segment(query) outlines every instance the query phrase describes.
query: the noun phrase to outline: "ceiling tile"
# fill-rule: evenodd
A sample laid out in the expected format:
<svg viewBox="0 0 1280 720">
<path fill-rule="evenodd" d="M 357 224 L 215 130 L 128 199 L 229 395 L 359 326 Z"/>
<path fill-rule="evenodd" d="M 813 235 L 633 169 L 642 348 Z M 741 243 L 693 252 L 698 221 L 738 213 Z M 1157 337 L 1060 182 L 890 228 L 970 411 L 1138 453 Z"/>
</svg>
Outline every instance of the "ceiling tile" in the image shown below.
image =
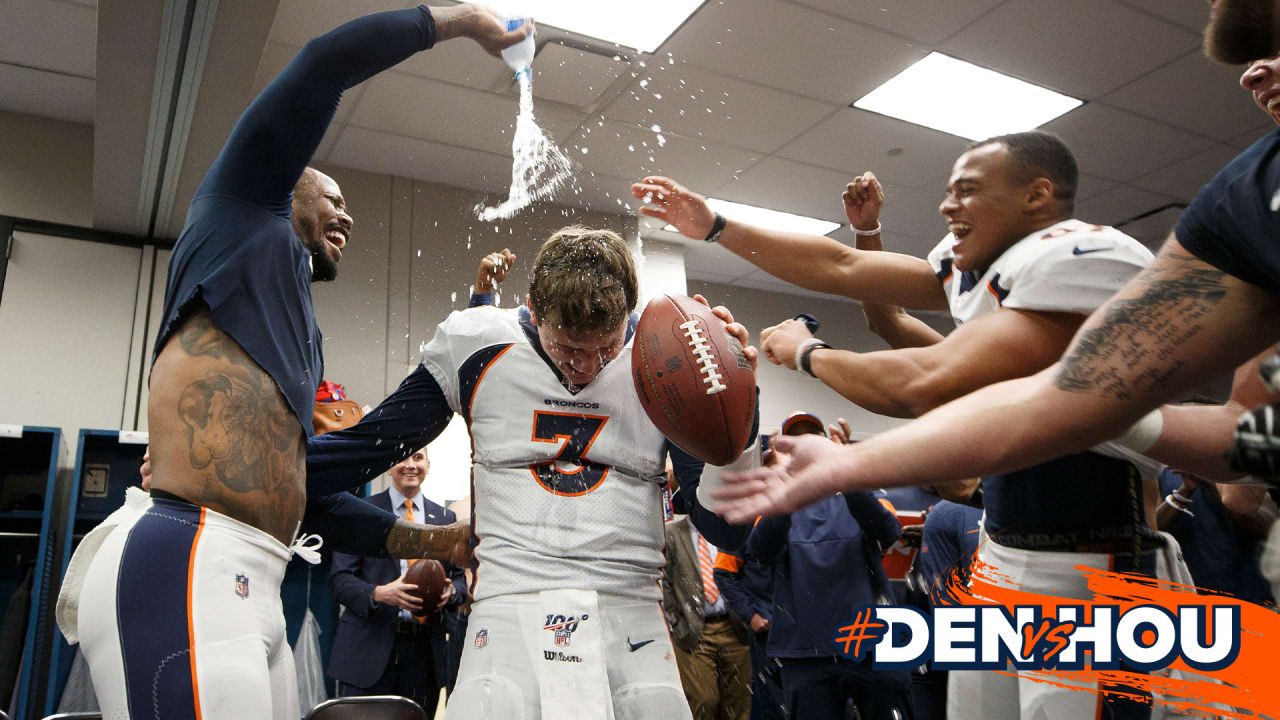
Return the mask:
<svg viewBox="0 0 1280 720">
<path fill-rule="evenodd" d="M 1244 132 L 1230 140 L 1229 144 L 1243 150 L 1246 149 L 1259 139 L 1271 131 L 1277 129 L 1273 126 L 1269 125 L 1261 128 Z"/>
<path fill-rule="evenodd" d="M 94 8 L 83 4 L 29 0 L 10 0 L 0 5 L 0 15 L 4 15 L 0 27 L 0 63 L 9 63 L 87 78 L 96 77 L 97 14 Z"/>
<path fill-rule="evenodd" d="M 360 127 L 348 126 L 343 129 L 328 158 L 329 163 L 345 167 L 452 185 L 479 190 L 491 190 L 496 187 L 505 187 L 510 177 L 510 159 L 498 154 L 451 146 L 429 141 L 387 134 Z"/>
<path fill-rule="evenodd" d="M 710 0 L 660 49 L 698 66 L 844 106 L 870 91 L 926 54 L 925 49 L 883 33 L 811 9 L 774 0 Z M 786 47 L 786 52 L 769 51 Z"/>
<path fill-rule="evenodd" d="M 1185 202 L 1190 200 L 1199 190 L 1206 183 L 1239 153 L 1238 149 L 1224 145 L 1218 145 L 1208 150 L 1177 162 L 1134 180 L 1132 184 L 1141 188 L 1173 197 Z"/>
<path fill-rule="evenodd" d="M 310 40 L 323 34 L 344 23 L 370 13 L 405 8 L 409 4 L 404 0 L 280 0 L 270 33 L 270 39 L 300 47 Z"/>
<path fill-rule="evenodd" d="M 1101 193 L 1117 185 L 1115 181 L 1108 180 L 1084 173 L 1080 173 L 1078 180 L 1077 195 L 1076 193 L 1077 200 L 1085 199 Z"/>
<path fill-rule="evenodd" d="M 397 71 L 409 74 L 448 82 L 482 90 L 490 89 L 501 80 L 511 78 L 511 71 L 502 61 L 487 54 L 477 43 L 469 41 L 442 42 L 428 51 L 418 53 L 405 60 L 395 67 Z"/>
<path fill-rule="evenodd" d="M 883 182 L 941 191 L 946 185 L 952 166 L 969 142 L 964 139 L 863 110 L 847 108 L 838 112 L 777 152 L 782 156 L 846 172 L 852 176 L 868 170 L 874 171 Z M 892 157 L 886 153 L 900 149 Z"/>
<path fill-rule="evenodd" d="M 1108 225 L 1114 225 L 1173 202 L 1172 198 L 1125 185 L 1119 185 L 1114 188 L 1092 198 L 1079 202 L 1076 208 L 1076 216 L 1084 221 Z"/>
<path fill-rule="evenodd" d="M 510 154 L 519 103 L 514 98 L 400 73 L 392 71 L 378 75 L 368 82 L 349 120 L 351 124 L 379 131 L 496 153 Z M 585 120 L 585 116 L 535 103 L 535 115 L 540 125 L 556 142 L 565 137 Z"/>
<path fill-rule="evenodd" d="M 1183 208 L 1177 207 L 1170 207 L 1145 218 L 1124 224 L 1121 230 L 1135 238 L 1154 251 L 1162 244 L 1176 224 L 1182 213 Z"/>
<path fill-rule="evenodd" d="M 0 109 L 87 124 L 93 122 L 95 102 L 95 80 L 87 79 L 5 64 L 0 64 Z"/>
<path fill-rule="evenodd" d="M 1004 0 L 949 0 L 945 3 L 934 0 L 883 0 L 879 2 L 851 2 L 847 0 L 793 0 L 799 4 L 807 5 L 929 44 L 935 44 L 951 36 Z"/>
<path fill-rule="evenodd" d="M 1203 0 L 1119 0 L 1124 4 L 1137 8 L 1179 25 L 1198 34 L 1208 20 L 1208 3 Z"/>
<path fill-rule="evenodd" d="M 603 114 L 607 117 L 647 126 L 653 125 L 691 137 L 699 137 L 748 149 L 770 152 L 798 136 L 841 106 L 825 103 L 755 84 L 726 77 L 683 63 L 657 61 L 640 70 L 640 76 L 606 108 Z"/>
<path fill-rule="evenodd" d="M 1094 99 L 1195 48 L 1199 42 L 1195 34 L 1109 0 L 1073 0 L 1069 2 L 1048 2 L 1044 0 L 1010 0 L 944 43 L 944 50 L 962 59 L 1085 99 Z M 1062 32 L 1046 31 L 1058 27 Z"/>
<path fill-rule="evenodd" d="M 1094 101 L 1045 125 L 1043 129 L 1059 134 L 1073 150 L 1082 172 L 1114 180 L 1127 181 L 1212 147 L 1211 141 Z"/>
<path fill-rule="evenodd" d="M 717 188 L 704 188 L 705 192 L 723 200 L 758 205 L 764 200 L 770 209 L 797 214 L 843 224 L 848 222 L 843 210 L 841 196 L 845 187 L 854 175 L 770 155 L 742 173 L 739 177 Z"/>
<path fill-rule="evenodd" d="M 621 60 L 565 46 L 558 43 L 546 43 L 538 50 L 532 69 L 534 98 L 551 100 L 575 107 L 586 107 L 595 105 L 602 95 L 631 65 Z"/>
<path fill-rule="evenodd" d="M 1198 134 L 1225 141 L 1247 130 L 1270 124 L 1270 120 L 1253 103 L 1250 95 L 1242 90 L 1238 83 L 1240 70 L 1210 61 L 1198 51 L 1193 51 L 1161 68 L 1138 79 L 1103 98 L 1105 102 Z M 1187 98 L 1195 98 L 1195 112 L 1188 112 Z"/>
<path fill-rule="evenodd" d="M 648 126 L 656 126 L 691 137 L 702 137 L 751 150 L 772 151 L 798 136 L 838 108 L 833 105 L 712 73 L 685 63 L 654 61 L 603 111 L 606 117 Z"/>
<path fill-rule="evenodd" d="M 718 187 L 739 175 L 759 160 L 759 154 L 673 133 L 661 133 L 664 145 L 658 139 L 659 135 L 648 128 L 610 120 L 595 120 L 580 128 L 571 140 L 564 143 L 572 158 L 586 170 L 614 177 L 629 178 L 634 182 L 647 175 L 667 175 L 690 187 L 700 189 Z"/>
</svg>

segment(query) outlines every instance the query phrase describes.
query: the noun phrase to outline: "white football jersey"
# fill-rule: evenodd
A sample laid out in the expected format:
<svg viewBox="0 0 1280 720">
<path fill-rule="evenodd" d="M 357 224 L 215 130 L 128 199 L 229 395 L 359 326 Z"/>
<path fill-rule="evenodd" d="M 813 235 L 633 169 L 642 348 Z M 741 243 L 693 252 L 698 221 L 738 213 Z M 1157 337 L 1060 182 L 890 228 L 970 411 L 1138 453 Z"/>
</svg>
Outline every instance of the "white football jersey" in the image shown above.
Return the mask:
<svg viewBox="0 0 1280 720">
<path fill-rule="evenodd" d="M 631 343 L 586 386 L 570 394 L 521 325 L 517 310 L 479 307 L 451 313 L 423 350 L 421 361 L 444 391 L 450 407 L 468 421 L 473 449 L 472 496 L 477 563 L 473 591 L 476 600 L 502 595 L 564 589 L 586 589 L 649 600 L 661 599 L 657 581 L 663 565 L 663 504 L 660 485 L 665 481 L 666 441 L 642 410 L 631 379 Z"/>
<path fill-rule="evenodd" d="M 1030 234 L 1006 250 L 979 276 L 974 272 L 961 272 L 954 269 L 954 236 L 949 234 L 929 253 L 928 260 L 946 291 L 953 318 L 958 325 L 998 308 L 1053 312 L 1072 312 L 1088 315 L 1099 307 L 1153 259 L 1153 254 L 1133 238 L 1113 228 L 1070 219 Z"/>
<path fill-rule="evenodd" d="M 1152 252 L 1133 238 L 1114 228 L 1070 219 L 1028 235 L 1001 254 L 981 276 L 955 270 L 952 248 L 956 239 L 950 233 L 929 253 L 928 260 L 946 290 L 953 320 L 958 325 L 1000 308 L 1050 312 L 1074 312 L 1089 316 L 1154 259 Z M 1153 477 L 1164 465 L 1107 441 L 1093 448 L 1094 452 L 1134 462 L 1144 477 Z"/>
</svg>

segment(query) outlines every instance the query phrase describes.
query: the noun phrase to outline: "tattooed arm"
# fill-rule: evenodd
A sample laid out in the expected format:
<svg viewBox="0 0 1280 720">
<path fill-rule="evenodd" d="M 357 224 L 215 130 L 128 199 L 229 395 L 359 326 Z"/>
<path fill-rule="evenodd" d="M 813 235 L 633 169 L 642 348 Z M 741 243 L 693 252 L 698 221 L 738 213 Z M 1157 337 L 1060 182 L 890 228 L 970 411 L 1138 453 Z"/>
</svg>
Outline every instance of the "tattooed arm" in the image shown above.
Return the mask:
<svg viewBox="0 0 1280 720">
<path fill-rule="evenodd" d="M 734 477 L 721 496 L 735 498 L 725 516 L 732 520 L 764 513 L 788 512 L 835 491 L 929 483 L 1008 471 L 1086 449 L 1118 435 L 1152 408 L 1242 363 L 1280 337 L 1280 297 L 1223 272 L 1189 254 L 1173 236 L 1154 261 L 1086 321 L 1060 362 L 1033 376 L 992 385 L 946 405 L 907 425 L 846 448 L 809 452 L 788 468 L 789 475 L 768 469 Z"/>
<path fill-rule="evenodd" d="M 361 556 L 403 558 L 428 558 L 451 562 L 461 566 L 470 561 L 470 523 L 458 522 L 439 526 L 413 523 L 398 519 L 395 515 L 353 495 L 346 492 L 308 498 L 301 532 L 319 534 L 325 539 L 325 549 Z"/>
</svg>

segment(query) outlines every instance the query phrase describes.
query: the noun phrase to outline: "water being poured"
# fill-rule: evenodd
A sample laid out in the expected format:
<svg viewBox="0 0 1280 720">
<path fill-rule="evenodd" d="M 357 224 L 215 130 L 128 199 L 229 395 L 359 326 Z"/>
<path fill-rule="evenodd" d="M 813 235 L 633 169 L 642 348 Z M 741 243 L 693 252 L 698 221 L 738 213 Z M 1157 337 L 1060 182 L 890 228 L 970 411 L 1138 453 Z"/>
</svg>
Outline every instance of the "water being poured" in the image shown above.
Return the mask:
<svg viewBox="0 0 1280 720">
<path fill-rule="evenodd" d="M 532 81 L 530 71 L 524 70 L 517 74 L 520 91 L 520 104 L 513 141 L 513 166 L 508 198 L 497 206 L 489 207 L 479 202 L 473 210 L 481 221 L 487 222 L 499 219 L 506 219 L 533 202 L 549 197 L 570 178 L 571 162 L 538 125 L 533 113 Z"/>
</svg>

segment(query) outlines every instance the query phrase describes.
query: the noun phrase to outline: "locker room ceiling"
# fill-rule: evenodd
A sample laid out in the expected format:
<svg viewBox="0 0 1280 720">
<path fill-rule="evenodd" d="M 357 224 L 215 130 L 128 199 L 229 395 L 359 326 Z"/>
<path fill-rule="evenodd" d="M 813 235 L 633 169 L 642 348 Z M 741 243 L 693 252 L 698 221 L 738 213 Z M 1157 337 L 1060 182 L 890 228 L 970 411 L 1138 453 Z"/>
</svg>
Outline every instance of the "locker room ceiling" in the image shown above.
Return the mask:
<svg viewBox="0 0 1280 720">
<path fill-rule="evenodd" d="M 1178 209 L 1229 159 L 1272 126 L 1237 85 L 1239 71 L 1202 58 L 1199 35 L 1209 7 L 1200 0 L 707 0 L 655 53 L 643 55 L 541 25 L 534 83 L 536 116 L 579 165 L 583 194 L 559 196 L 555 202 L 621 213 L 629 184 L 645 173 L 666 173 L 711 196 L 845 223 L 838 195 L 854 174 L 873 169 L 886 184 L 885 238 L 888 248 L 923 256 L 945 231 L 936 209 L 952 163 L 967 141 L 848 106 L 861 96 L 934 49 L 1084 99 L 1085 105 L 1047 124 L 1074 148 L 1082 169 L 1077 215 L 1099 223 L 1126 223 L 1124 229 L 1154 247 L 1174 223 Z M 0 0 L 0 109 L 94 125 L 94 226 L 102 229 L 175 238 L 192 193 L 243 108 L 309 38 L 363 13 L 413 5 L 402 0 Z M 504 196 L 510 175 L 510 144 L 516 109 L 515 90 L 505 66 L 469 42 L 452 42 L 413 58 L 348 93 L 316 157 L 322 163 L 455 185 Z M 794 292 L 720 248 L 686 243 L 686 266 L 690 278 Z M 939 85 L 918 90 L 936 97 L 940 110 L 964 108 L 964 96 Z M 666 145 L 658 145 L 653 125 L 661 126 Z M 832 237 L 852 239 L 843 226 Z"/>
</svg>

